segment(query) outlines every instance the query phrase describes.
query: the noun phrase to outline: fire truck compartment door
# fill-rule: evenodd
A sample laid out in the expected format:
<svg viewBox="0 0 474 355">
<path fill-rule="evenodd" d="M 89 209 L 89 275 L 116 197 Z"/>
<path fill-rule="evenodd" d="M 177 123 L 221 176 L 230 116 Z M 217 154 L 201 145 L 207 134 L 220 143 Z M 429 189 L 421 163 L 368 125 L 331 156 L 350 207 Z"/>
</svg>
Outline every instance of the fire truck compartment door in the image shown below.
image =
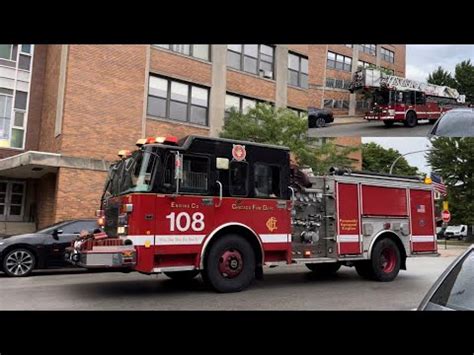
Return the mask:
<svg viewBox="0 0 474 355">
<path fill-rule="evenodd" d="M 436 246 L 433 206 L 432 193 L 433 192 L 424 190 L 416 190 L 410 190 L 411 227 L 412 233 L 411 244 L 412 252 L 419 252 L 436 251 Z"/>
<path fill-rule="evenodd" d="M 361 254 L 360 223 L 358 184 L 341 183 L 337 183 L 337 229 L 338 255 Z"/>
</svg>

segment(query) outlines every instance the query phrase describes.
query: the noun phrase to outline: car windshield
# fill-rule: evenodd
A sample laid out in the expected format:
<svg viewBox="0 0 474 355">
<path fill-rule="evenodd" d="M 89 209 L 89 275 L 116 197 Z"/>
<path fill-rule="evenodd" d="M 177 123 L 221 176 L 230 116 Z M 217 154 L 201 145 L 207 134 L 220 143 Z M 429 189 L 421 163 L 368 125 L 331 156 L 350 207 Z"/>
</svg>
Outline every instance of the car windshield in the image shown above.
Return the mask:
<svg viewBox="0 0 474 355">
<path fill-rule="evenodd" d="M 452 309 L 459 310 L 474 310 L 474 254 L 472 250 L 459 261 L 434 294 L 430 301 L 431 303 Z"/>
<path fill-rule="evenodd" d="M 474 136 L 474 111 L 466 110 L 462 110 L 456 111 L 452 110 L 445 113 L 438 121 L 431 131 L 431 135 L 439 136 L 452 137 L 470 137 Z"/>
</svg>

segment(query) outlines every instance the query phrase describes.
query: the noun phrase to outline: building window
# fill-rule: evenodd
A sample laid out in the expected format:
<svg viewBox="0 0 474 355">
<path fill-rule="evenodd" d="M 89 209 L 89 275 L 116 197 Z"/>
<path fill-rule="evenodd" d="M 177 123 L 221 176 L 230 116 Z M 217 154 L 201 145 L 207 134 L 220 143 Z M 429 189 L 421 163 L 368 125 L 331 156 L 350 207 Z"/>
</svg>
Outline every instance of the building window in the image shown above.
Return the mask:
<svg viewBox="0 0 474 355">
<path fill-rule="evenodd" d="M 8 181 L 4 180 L 0 182 L 0 220 L 11 220 L 17 221 L 21 220 L 24 211 L 25 197 L 25 182 Z"/>
<path fill-rule="evenodd" d="M 306 116 L 307 116 L 307 111 L 305 110 L 303 110 L 295 108 L 288 107 L 288 109 L 292 111 L 296 114 L 298 115 L 298 117 L 302 118 Z"/>
<path fill-rule="evenodd" d="M 11 60 L 15 60 L 14 57 L 13 45 L 0 44 L 0 58 L 3 59 Z"/>
<path fill-rule="evenodd" d="M 163 48 L 179 53 L 208 61 L 210 61 L 210 45 L 206 45 L 176 44 L 156 44 L 155 46 Z"/>
<path fill-rule="evenodd" d="M 390 63 L 394 63 L 394 52 L 389 50 L 382 47 L 381 50 L 381 59 Z"/>
<path fill-rule="evenodd" d="M 308 58 L 298 55 L 289 52 L 288 57 L 288 84 L 306 89 L 308 88 Z"/>
<path fill-rule="evenodd" d="M 347 100 L 326 99 L 325 99 L 324 102 L 324 108 L 346 109 L 350 108 L 349 107 L 349 101 Z"/>
<path fill-rule="evenodd" d="M 369 109 L 369 102 L 366 100 L 360 100 L 356 101 L 356 109 L 359 110 L 365 110 Z"/>
<path fill-rule="evenodd" d="M 208 102 L 209 90 L 206 88 L 188 84 L 186 83 L 167 79 L 162 77 L 150 76 L 149 80 L 148 103 L 148 115 L 157 117 L 166 118 L 173 120 L 192 123 L 202 125 L 207 125 L 208 117 Z"/>
<path fill-rule="evenodd" d="M 270 79 L 274 78 L 273 70 L 274 66 L 274 47 L 261 44 L 250 44 L 242 45 L 239 44 L 235 45 L 228 45 L 227 62 L 227 66 L 235 69 L 254 74 L 258 74 L 262 76 Z"/>
<path fill-rule="evenodd" d="M 339 79 L 331 78 L 326 78 L 326 88 L 327 88 L 348 89 L 350 85 L 350 81 L 348 80 Z"/>
<path fill-rule="evenodd" d="M 359 60 L 358 63 L 358 68 L 367 68 L 372 64 L 364 61 Z"/>
<path fill-rule="evenodd" d="M 264 103 L 264 101 L 254 99 L 236 95 L 230 94 L 226 94 L 225 105 L 225 118 L 227 119 L 233 107 L 238 113 L 246 114 L 250 109 L 255 107 L 257 103 Z"/>
<path fill-rule="evenodd" d="M 388 73 L 388 74 L 393 75 L 394 75 L 394 70 L 389 68 L 382 67 L 380 67 Z"/>
<path fill-rule="evenodd" d="M 348 71 L 350 72 L 352 67 L 352 58 L 338 54 L 332 52 L 328 52 L 327 57 L 327 66 L 328 68 L 341 70 Z"/>
<path fill-rule="evenodd" d="M 10 140 L 10 127 L 12 108 L 12 97 L 10 96 L 0 95 L 0 140 Z M 0 147 L 2 146 L 0 143 Z"/>
<path fill-rule="evenodd" d="M 375 56 L 376 54 L 376 45 L 374 44 L 361 44 L 360 47 L 363 52 L 370 54 Z"/>
</svg>

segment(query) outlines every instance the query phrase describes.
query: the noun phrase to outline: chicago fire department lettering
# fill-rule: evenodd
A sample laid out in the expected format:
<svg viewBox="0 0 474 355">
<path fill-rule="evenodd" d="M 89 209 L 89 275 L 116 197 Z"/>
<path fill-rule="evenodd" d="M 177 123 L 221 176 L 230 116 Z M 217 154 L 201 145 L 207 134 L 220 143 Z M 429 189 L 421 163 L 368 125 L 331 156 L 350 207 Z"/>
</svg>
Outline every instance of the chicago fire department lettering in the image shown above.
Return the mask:
<svg viewBox="0 0 474 355">
<path fill-rule="evenodd" d="M 355 219 L 350 220 L 340 219 L 340 229 L 341 231 L 352 232 L 357 232 L 357 227 L 358 221 Z"/>
<path fill-rule="evenodd" d="M 271 217 L 267 220 L 266 225 L 267 227 L 270 232 L 272 232 L 277 229 L 277 219 L 275 217 Z"/>
<path fill-rule="evenodd" d="M 232 153 L 233 158 L 237 161 L 241 161 L 245 160 L 246 156 L 246 150 L 245 145 L 233 144 Z"/>
</svg>

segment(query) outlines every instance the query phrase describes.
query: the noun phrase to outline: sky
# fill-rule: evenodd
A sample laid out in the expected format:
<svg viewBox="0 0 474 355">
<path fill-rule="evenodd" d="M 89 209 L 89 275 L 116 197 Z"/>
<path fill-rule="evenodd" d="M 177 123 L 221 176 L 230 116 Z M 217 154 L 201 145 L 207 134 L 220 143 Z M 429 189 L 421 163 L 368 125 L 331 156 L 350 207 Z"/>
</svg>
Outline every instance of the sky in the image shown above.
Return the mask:
<svg viewBox="0 0 474 355">
<path fill-rule="evenodd" d="M 435 70 L 440 66 L 449 71 L 454 77 L 454 71 L 455 65 L 464 60 L 470 59 L 474 64 L 474 45 L 406 45 L 406 78 L 407 78 L 419 81 L 426 81 L 429 74 Z"/>
<path fill-rule="evenodd" d="M 427 138 L 421 137 L 362 137 L 362 143 L 374 142 L 387 149 L 392 148 L 398 150 L 401 154 L 428 149 L 432 146 Z M 431 168 L 427 163 L 425 158 L 426 152 L 407 155 L 405 158 L 411 166 L 415 166 L 422 172 L 428 174 L 431 172 Z"/>
</svg>

